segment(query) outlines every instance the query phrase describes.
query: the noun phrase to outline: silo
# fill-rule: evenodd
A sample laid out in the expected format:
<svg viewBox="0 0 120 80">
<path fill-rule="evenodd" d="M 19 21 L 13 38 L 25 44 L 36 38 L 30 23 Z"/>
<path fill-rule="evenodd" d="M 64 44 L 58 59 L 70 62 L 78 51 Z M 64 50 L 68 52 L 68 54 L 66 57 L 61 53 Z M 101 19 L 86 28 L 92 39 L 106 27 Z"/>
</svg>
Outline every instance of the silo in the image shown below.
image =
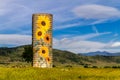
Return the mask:
<svg viewBox="0 0 120 80">
<path fill-rule="evenodd" d="M 53 19 L 52 14 L 45 13 L 41 13 L 39 14 L 33 14 L 32 19 L 32 38 L 33 54 L 33 67 L 49 68 L 53 67 L 52 66 L 52 21 Z"/>
</svg>

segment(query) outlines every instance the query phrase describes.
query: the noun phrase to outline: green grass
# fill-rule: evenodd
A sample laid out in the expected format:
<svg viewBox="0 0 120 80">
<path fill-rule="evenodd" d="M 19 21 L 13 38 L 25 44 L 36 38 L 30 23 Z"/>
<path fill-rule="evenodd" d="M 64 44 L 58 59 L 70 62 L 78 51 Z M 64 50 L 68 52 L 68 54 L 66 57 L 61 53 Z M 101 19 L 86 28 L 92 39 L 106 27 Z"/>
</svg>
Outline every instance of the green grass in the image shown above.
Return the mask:
<svg viewBox="0 0 120 80">
<path fill-rule="evenodd" d="M 29 68 L 31 67 L 27 68 L 6 68 L 0 67 L 0 80 L 120 80 L 120 69 L 115 69 L 109 68 L 105 69 L 101 68 L 93 69 L 95 68 L 81 68 L 77 67 L 69 68 L 43 68 L 45 69 L 39 68 L 31 68 L 33 67 Z"/>
</svg>

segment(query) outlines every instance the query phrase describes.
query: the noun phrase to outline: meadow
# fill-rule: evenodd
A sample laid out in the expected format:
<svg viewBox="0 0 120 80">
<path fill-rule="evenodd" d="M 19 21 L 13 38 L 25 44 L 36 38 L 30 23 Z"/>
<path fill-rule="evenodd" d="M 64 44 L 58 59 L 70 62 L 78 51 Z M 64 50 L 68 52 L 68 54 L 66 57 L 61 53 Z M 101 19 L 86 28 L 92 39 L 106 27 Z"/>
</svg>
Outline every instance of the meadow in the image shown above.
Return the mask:
<svg viewBox="0 0 120 80">
<path fill-rule="evenodd" d="M 54 67 L 52 68 L 35 68 L 31 67 L 32 61 L 32 57 L 30 54 L 31 51 L 31 46 L 28 45 L 28 46 L 30 49 L 28 49 L 29 52 L 24 51 L 24 47 L 27 47 L 25 46 L 14 48 L 0 48 L 0 50 L 2 54 L 0 54 L 0 80 L 120 80 L 120 58 L 119 56 L 115 57 L 105 56 L 84 56 L 75 54 L 67 51 L 63 51 L 55 49 L 53 49 L 53 61 Z M 25 54 L 30 53 L 27 55 L 23 56 L 23 51 Z"/>
<path fill-rule="evenodd" d="M 120 80 L 120 69 L 106 68 L 86 68 L 74 67 L 68 68 L 70 67 L 66 68 L 68 67 L 65 68 L 63 67 L 55 68 L 34 68 L 30 67 L 24 68 L 10 68 L 0 67 L 0 80 Z"/>
</svg>

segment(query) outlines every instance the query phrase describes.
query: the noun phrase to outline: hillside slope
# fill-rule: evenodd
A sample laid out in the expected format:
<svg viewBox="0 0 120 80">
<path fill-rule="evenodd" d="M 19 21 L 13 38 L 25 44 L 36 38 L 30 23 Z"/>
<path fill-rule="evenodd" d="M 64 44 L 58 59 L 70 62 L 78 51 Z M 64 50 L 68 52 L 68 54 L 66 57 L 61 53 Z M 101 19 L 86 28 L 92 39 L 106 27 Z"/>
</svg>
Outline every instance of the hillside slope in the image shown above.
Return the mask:
<svg viewBox="0 0 120 80">
<path fill-rule="evenodd" d="M 64 65 L 78 65 L 82 66 L 86 65 L 93 66 L 93 65 L 98 66 L 118 65 L 120 64 L 120 57 L 118 56 L 114 57 L 116 56 L 85 56 L 78 54 L 73 53 L 68 51 L 64 51 L 55 49 L 53 49 L 53 62 L 55 66 Z M 29 46 L 31 45 L 28 45 L 24 46 L 17 47 L 13 48 L 0 48 L 0 61 L 1 65 L 2 63 L 17 62 L 25 62 L 25 60 L 22 55 L 25 50 L 25 47 L 28 46 Z M 29 55 L 29 53 L 26 54 L 30 57 L 31 57 L 33 56 Z M 31 51 L 31 48 L 30 49 Z"/>
</svg>

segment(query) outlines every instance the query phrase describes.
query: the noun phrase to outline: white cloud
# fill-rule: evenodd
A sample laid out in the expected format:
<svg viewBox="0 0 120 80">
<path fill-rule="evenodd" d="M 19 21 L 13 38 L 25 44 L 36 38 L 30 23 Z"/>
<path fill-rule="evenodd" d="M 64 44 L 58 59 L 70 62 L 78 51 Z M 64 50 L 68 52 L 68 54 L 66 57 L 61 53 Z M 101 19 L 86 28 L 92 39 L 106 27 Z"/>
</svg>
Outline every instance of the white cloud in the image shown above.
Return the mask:
<svg viewBox="0 0 120 80">
<path fill-rule="evenodd" d="M 71 15 L 72 18 L 69 18 L 72 20 L 67 19 L 69 20 L 65 22 L 67 22 L 71 21 L 71 23 L 73 19 L 73 22 L 76 20 L 80 21 L 78 22 L 66 24 L 65 25 L 61 23 L 61 25 L 59 26 L 55 26 L 54 30 L 55 29 L 63 29 L 73 27 L 80 27 L 86 25 L 93 25 L 97 24 L 102 23 L 113 21 L 120 19 L 120 10 L 114 7 L 107 6 L 94 4 L 89 4 L 85 5 L 81 5 L 76 7 L 72 9 L 72 12 L 76 15 L 72 16 L 74 15 Z M 64 15 L 60 16 L 59 17 L 57 20 L 59 19 L 59 21 L 62 20 L 60 21 L 65 21 L 63 20 L 67 18 L 61 17 Z M 84 20 L 79 20 L 82 19 Z"/>
<path fill-rule="evenodd" d="M 72 37 L 59 39 L 59 40 L 54 38 L 53 41 L 53 47 L 59 49 L 67 50 L 73 52 L 78 53 L 82 52 L 83 53 L 91 51 L 95 51 L 103 49 L 107 46 L 108 46 L 109 43 L 104 43 L 96 41 L 91 41 L 87 40 L 98 36 L 110 34 L 110 32 L 106 32 L 106 33 L 93 34 L 89 34 L 85 35 Z"/>
<path fill-rule="evenodd" d="M 99 33 L 96 27 L 96 26 L 93 25 L 92 27 L 94 32 L 95 30 L 96 34 L 100 34 Z"/>
<path fill-rule="evenodd" d="M 5 9 L 0 9 L 0 16 L 1 16 L 5 15 L 8 11 L 4 10 Z"/>
<path fill-rule="evenodd" d="M 103 51 L 114 52 L 112 53 L 116 52 L 120 52 L 119 48 L 114 48 L 116 47 L 120 47 L 120 42 L 115 42 L 113 45 L 112 43 L 112 47 L 110 42 L 106 43 L 104 43 L 97 41 L 93 41 L 78 39 L 77 41 L 76 37 L 72 38 L 67 38 L 59 39 L 59 40 L 54 38 L 53 41 L 53 47 L 57 49 L 67 50 L 68 51 L 76 53 L 83 53 L 92 52 L 99 51 Z"/>
<path fill-rule="evenodd" d="M 89 13 L 85 13 L 85 15 L 83 15 L 83 18 L 86 18 L 88 15 L 88 18 L 93 18 L 100 17 L 96 14 L 101 14 L 103 15 L 106 11 L 102 13 L 103 9 L 108 11 L 108 13 L 104 15 L 107 15 L 108 17 L 113 16 L 118 17 L 119 13 L 119 11 L 115 8 L 105 6 L 97 5 L 84 5 L 82 4 L 93 4 L 98 3 L 103 1 L 99 0 L 93 0 L 89 1 L 89 0 L 72 1 L 72 0 L 61 1 L 51 0 L 53 1 L 39 0 L 34 1 L 32 0 L 27 1 L 23 0 L 3 0 L 5 1 L 0 1 L 0 27 L 1 25 L 0 31 L 5 30 L 14 26 L 14 28 L 19 29 L 24 28 L 24 26 L 29 25 L 31 27 L 32 22 L 31 24 L 32 14 L 34 13 L 38 13 L 45 12 L 54 14 L 54 22 L 59 24 L 63 24 L 61 22 L 73 20 L 77 19 L 75 18 L 77 17 L 73 15 L 70 10 L 77 5 L 83 5 L 83 6 L 79 6 L 83 8 L 85 7 L 86 11 L 90 9 L 86 7 L 92 6 L 89 8 L 97 11 L 89 11 Z M 86 22 L 88 21 L 79 21 L 79 23 L 74 23 L 72 24 L 53 26 L 57 29 L 62 29 L 71 27 L 75 26 L 79 26 L 88 24 L 90 24 Z M 100 22 L 104 20 L 98 20 L 92 23 L 95 24 Z M 77 7 L 73 10 L 75 13 L 79 13 L 79 11 L 77 12 L 74 11 Z M 84 14 L 84 10 L 81 10 L 82 13 Z M 97 10 L 101 12 L 99 13 L 94 13 L 98 11 Z M 72 5 L 68 3 L 71 1 L 72 3 Z M 101 8 L 96 10 L 96 7 Z M 92 15 L 94 17 L 91 17 Z M 91 16 L 89 16 L 90 14 Z M 94 15 L 95 14 L 97 15 Z"/>
<path fill-rule="evenodd" d="M 111 47 L 120 47 L 120 42 L 114 42 Z"/>
<path fill-rule="evenodd" d="M 100 20 L 96 20 L 91 23 L 91 25 L 102 23 L 106 22 L 108 20 L 106 19 L 98 19 Z"/>
<path fill-rule="evenodd" d="M 84 40 L 92 38 L 99 36 L 110 34 L 112 33 L 110 32 L 106 32 L 102 33 L 96 33 L 98 34 L 94 33 L 88 34 L 80 36 L 77 36 L 73 37 L 75 41 L 76 40 Z"/>
<path fill-rule="evenodd" d="M 31 25 L 31 18 L 33 13 L 37 13 L 46 12 L 53 13 L 54 15 L 55 22 L 59 23 L 62 22 L 67 21 L 74 20 L 79 16 L 80 18 L 93 19 L 98 19 L 92 24 L 100 23 L 106 21 L 107 19 L 114 18 L 112 17 L 118 18 L 120 14 L 120 11 L 116 8 L 100 5 L 83 5 L 86 4 L 95 4 L 100 2 L 101 3 L 103 1 L 99 0 L 80 0 L 76 1 L 70 0 L 61 1 L 55 0 L 51 1 L 45 0 L 35 0 L 37 1 L 31 0 L 27 1 L 23 0 L 1 0 L 0 3 L 0 29 L 1 31 L 5 30 L 5 32 L 3 33 L 7 33 L 8 30 L 12 29 L 16 30 L 15 29 L 21 30 L 21 33 L 19 32 L 21 34 L 29 34 L 31 30 L 26 30 L 25 26 L 29 24 L 30 25 Z M 91 45 L 94 47 L 94 45 L 92 45 L 93 44 L 98 45 L 98 48 L 100 48 L 105 45 L 104 44 L 104 43 L 88 41 L 87 39 L 91 38 L 105 34 L 110 34 L 110 32 L 106 33 L 92 34 L 87 35 L 79 36 L 77 36 L 70 38 L 65 38 L 60 40 L 54 39 L 55 48 L 56 47 L 61 48 L 65 48 L 65 47 L 67 44 L 69 48 L 72 42 L 77 42 L 72 44 L 76 47 L 78 47 L 80 46 L 75 46 L 74 44 L 79 44 L 84 43 L 83 46 L 87 48 L 82 48 L 82 45 L 80 48 L 82 49 L 80 50 L 88 51 L 93 50 L 93 47 L 92 49 L 90 47 Z M 1 34 L 0 37 L 0 44 L 9 44 L 18 45 L 27 44 L 31 43 L 31 36 L 27 35 L 12 34 Z M 83 25 L 83 22 L 86 24 L 88 24 L 92 22 L 87 23 L 86 19 L 82 22 L 70 24 L 60 26 L 59 29 L 67 28 L 75 26 Z M 74 7 L 82 4 L 82 6 L 75 7 L 73 11 L 77 16 L 75 16 L 69 11 Z M 109 2 L 117 2 L 113 0 Z M 27 26 L 28 28 L 32 26 L 28 26 Z M 57 25 L 56 28 L 58 28 L 59 27 Z M 72 4 L 68 3 L 71 2 L 72 2 Z M 78 9 L 78 11 L 75 10 Z M 66 44 L 65 46 L 64 44 L 64 43 Z M 88 44 L 92 44 L 89 45 Z M 77 49 L 79 48 L 75 48 Z M 89 48 L 91 49 L 87 49 Z M 67 50 L 69 50 L 68 48 Z M 104 18 L 106 19 L 103 19 Z"/>
<path fill-rule="evenodd" d="M 77 40 L 77 41 L 69 38 L 68 40 L 68 38 L 66 39 L 57 40 L 55 44 L 54 42 L 54 48 L 66 50 L 77 53 L 83 52 L 81 53 L 88 52 L 93 49 L 97 49 L 95 50 L 103 48 L 107 45 L 106 44 L 99 42 L 92 41 L 82 40 Z"/>
<path fill-rule="evenodd" d="M 55 30 L 59 29 L 63 29 L 73 27 L 81 25 L 81 23 L 73 23 L 75 24 L 70 24 L 58 26 L 54 28 Z"/>
<path fill-rule="evenodd" d="M 116 37 L 120 35 L 117 33 L 114 34 L 115 38 Z"/>
<path fill-rule="evenodd" d="M 0 26 L 1 26 L 0 30 L 3 31 L 1 30 L 6 30 L 7 32 L 8 28 L 10 29 L 14 27 L 14 29 L 17 29 L 15 30 L 22 28 L 24 27 L 22 26 L 24 26 L 31 23 L 32 15 L 31 16 L 32 12 L 32 9 L 31 9 L 27 6 L 23 4 L 22 3 L 22 2 L 14 0 L 3 0 L 5 1 L 0 1 L 0 15 L 2 13 L 4 14 L 0 16 L 1 20 L 0 18 Z"/>
<path fill-rule="evenodd" d="M 6 15 L 10 10 L 11 12 L 10 5 L 9 6 L 6 4 L 13 4 L 11 3 L 15 0 L 2 0 L 4 1 L 0 1 L 0 16 Z M 6 5 L 7 5 L 7 6 L 6 7 Z"/>
<path fill-rule="evenodd" d="M 26 35 L 12 34 L 0 34 L 0 44 L 4 44 L 7 45 L 5 44 L 9 45 L 13 45 L 17 46 L 22 45 L 31 44 L 32 43 L 32 39 L 30 35 Z"/>
<path fill-rule="evenodd" d="M 120 17 L 120 12 L 117 8 L 106 6 L 94 4 L 90 4 L 92 5 L 84 5 L 78 6 L 73 9 L 73 11 L 75 14 L 76 15 L 81 18 L 90 19 L 105 19 L 116 18 Z"/>
</svg>

